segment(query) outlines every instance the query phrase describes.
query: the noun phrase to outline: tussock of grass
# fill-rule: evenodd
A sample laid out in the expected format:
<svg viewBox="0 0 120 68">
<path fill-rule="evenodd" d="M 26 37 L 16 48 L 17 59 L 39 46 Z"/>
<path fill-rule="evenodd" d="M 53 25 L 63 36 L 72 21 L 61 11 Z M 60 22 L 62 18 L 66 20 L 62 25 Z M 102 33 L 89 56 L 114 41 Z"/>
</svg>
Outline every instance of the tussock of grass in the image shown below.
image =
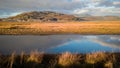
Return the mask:
<svg viewBox="0 0 120 68">
<path fill-rule="evenodd" d="M 53 59 L 49 61 L 49 68 L 55 68 L 57 65 L 57 60 L 55 59 Z"/>
<path fill-rule="evenodd" d="M 29 57 L 27 61 L 30 62 L 32 62 L 41 63 L 43 59 L 43 55 L 45 54 L 39 52 L 36 50 L 31 52 Z"/>
<path fill-rule="evenodd" d="M 70 52 L 66 52 L 64 53 L 59 56 L 58 64 L 62 66 L 68 66 L 78 63 L 80 59 L 80 56 L 79 56 L 75 54 L 71 54 Z"/>
<path fill-rule="evenodd" d="M 113 63 L 109 61 L 105 63 L 105 68 L 113 68 Z"/>
<path fill-rule="evenodd" d="M 10 57 L 9 60 L 9 62 L 10 68 L 13 68 L 13 66 L 15 59 L 16 55 L 15 57 L 15 52 L 13 52 Z"/>
<path fill-rule="evenodd" d="M 107 56 L 104 52 L 98 52 L 94 53 L 88 54 L 86 56 L 86 62 L 92 64 L 94 64 L 98 62 L 105 61 Z"/>
<path fill-rule="evenodd" d="M 21 65 L 24 60 L 25 58 L 25 53 L 22 51 L 20 55 L 20 63 Z"/>
<path fill-rule="evenodd" d="M 113 68 L 115 66 L 113 66 L 115 62 L 116 64 L 116 59 L 114 54 L 108 54 L 104 52 L 98 52 L 94 53 L 86 54 L 86 61 L 85 59 L 86 63 L 92 64 L 95 65 L 93 64 L 98 65 L 98 63 L 100 63 L 104 66 L 102 67 L 109 68 Z"/>
</svg>

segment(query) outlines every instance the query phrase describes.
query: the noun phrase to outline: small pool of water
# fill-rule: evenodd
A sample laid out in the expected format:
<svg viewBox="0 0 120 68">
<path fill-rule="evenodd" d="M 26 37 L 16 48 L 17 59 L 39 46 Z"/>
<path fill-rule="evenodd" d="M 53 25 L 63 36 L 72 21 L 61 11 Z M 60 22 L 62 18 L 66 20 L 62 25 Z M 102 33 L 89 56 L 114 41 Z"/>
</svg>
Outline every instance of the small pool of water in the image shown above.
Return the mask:
<svg viewBox="0 0 120 68">
<path fill-rule="evenodd" d="M 88 53 L 100 51 L 109 52 L 120 52 L 120 35 L 50 35 L 42 36 L 26 35 L 19 35 L 15 36 L 11 35 L 0 35 L 0 53 L 5 54 L 10 54 L 14 51 L 18 54 L 19 54 L 23 51 L 27 53 L 29 53 L 34 50 L 42 51 L 42 52 L 54 54 L 58 53 L 62 53 L 67 51 L 73 53 Z"/>
</svg>

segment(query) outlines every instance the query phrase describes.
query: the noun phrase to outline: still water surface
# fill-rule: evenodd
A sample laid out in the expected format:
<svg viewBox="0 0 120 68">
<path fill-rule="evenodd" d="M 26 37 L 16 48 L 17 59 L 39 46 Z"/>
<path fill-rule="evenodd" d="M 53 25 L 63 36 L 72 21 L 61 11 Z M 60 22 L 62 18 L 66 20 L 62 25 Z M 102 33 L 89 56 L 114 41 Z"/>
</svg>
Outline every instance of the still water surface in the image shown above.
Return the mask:
<svg viewBox="0 0 120 68">
<path fill-rule="evenodd" d="M 11 35 L 0 35 L 0 53 L 5 54 L 10 54 L 14 51 L 18 54 L 20 54 L 22 50 L 23 51 L 27 53 L 31 53 L 29 52 L 35 50 L 41 51 L 47 53 L 60 53 L 68 51 L 72 53 L 87 53 L 99 51 L 112 52 L 120 52 L 120 35 L 50 35 L 42 36 L 26 35 L 19 35 L 15 36 Z"/>
</svg>

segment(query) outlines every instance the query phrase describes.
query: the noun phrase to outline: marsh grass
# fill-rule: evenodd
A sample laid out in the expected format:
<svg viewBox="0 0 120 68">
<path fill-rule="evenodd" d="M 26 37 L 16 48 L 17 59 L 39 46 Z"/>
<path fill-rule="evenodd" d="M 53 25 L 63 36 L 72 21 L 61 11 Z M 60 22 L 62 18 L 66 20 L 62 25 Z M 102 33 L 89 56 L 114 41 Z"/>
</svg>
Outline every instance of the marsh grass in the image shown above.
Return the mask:
<svg viewBox="0 0 120 68">
<path fill-rule="evenodd" d="M 41 53 L 36 50 L 35 51 L 31 51 L 30 55 L 27 61 L 30 62 L 32 62 L 41 63 L 43 59 L 44 54 L 41 52 Z"/>
<path fill-rule="evenodd" d="M 20 64 L 22 64 L 25 59 L 25 52 L 22 51 L 20 55 Z"/>
<path fill-rule="evenodd" d="M 14 51 L 9 58 L 9 68 L 13 68 L 13 66 L 16 56 Z"/>
<path fill-rule="evenodd" d="M 2 60 L 2 55 L 0 53 L 0 66 L 1 68 Z"/>
<path fill-rule="evenodd" d="M 92 64 L 94 64 L 98 62 L 105 61 L 107 57 L 107 55 L 103 52 L 97 52 L 95 53 L 91 53 L 86 55 L 86 62 Z"/>
<path fill-rule="evenodd" d="M 26 22 L 22 23 L 23 22 L 19 23 L 15 22 L 14 23 L 10 22 L 0 22 L 0 34 L 33 34 L 37 35 L 36 34 L 40 35 L 47 34 L 120 34 L 120 21 L 101 21 L 103 22 L 99 21 L 87 21 L 85 22 L 67 22 L 61 23 L 63 22 L 59 23 L 61 22 L 53 23 L 48 22 L 46 23 L 39 23 L 35 22 L 25 23 Z"/>
<path fill-rule="evenodd" d="M 55 68 L 57 66 L 57 62 L 59 62 L 55 59 L 53 59 L 49 61 L 49 68 Z"/>
<path fill-rule="evenodd" d="M 104 67 L 109 68 L 113 68 L 116 64 L 117 63 L 116 60 L 117 60 L 115 54 L 110 54 L 106 56 L 109 56 L 105 59 L 107 59 L 105 63 L 104 62 Z"/>
<path fill-rule="evenodd" d="M 93 67 L 95 65 L 99 65 L 100 66 L 101 65 L 106 68 L 114 68 L 114 66 L 116 62 L 115 54 L 110 53 L 109 55 L 109 53 L 101 52 L 96 52 L 94 53 L 86 54 L 86 63 L 93 64 Z"/>
<path fill-rule="evenodd" d="M 62 53 L 59 57 L 58 62 L 59 65 L 64 66 L 68 66 L 76 64 L 78 64 L 80 59 L 80 58 L 81 57 L 76 54 L 72 54 L 69 52 L 64 52 L 66 53 Z"/>
<path fill-rule="evenodd" d="M 105 68 L 113 68 L 113 62 L 109 61 L 105 63 Z"/>
<path fill-rule="evenodd" d="M 69 52 L 67 52 L 60 54 L 46 54 L 39 52 L 37 50 L 33 51 L 30 51 L 32 52 L 28 55 L 24 53 L 26 52 L 21 52 L 21 54 L 20 55 L 16 55 L 14 51 L 11 55 L 6 56 L 2 55 L 0 55 L 0 68 L 119 68 L 120 66 L 120 53 L 112 53 L 98 52 L 86 54 L 73 54 Z"/>
</svg>

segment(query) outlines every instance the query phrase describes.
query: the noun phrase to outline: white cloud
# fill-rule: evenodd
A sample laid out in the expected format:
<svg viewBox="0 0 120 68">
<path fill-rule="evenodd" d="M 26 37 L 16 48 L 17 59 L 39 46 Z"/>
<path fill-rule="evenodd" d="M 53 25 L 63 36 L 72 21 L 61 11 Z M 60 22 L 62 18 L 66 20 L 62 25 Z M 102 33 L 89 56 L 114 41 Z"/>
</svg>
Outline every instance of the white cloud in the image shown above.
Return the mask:
<svg viewBox="0 0 120 68">
<path fill-rule="evenodd" d="M 119 43 L 120 45 L 120 40 L 119 42 L 120 37 L 118 36 L 108 36 L 104 37 L 98 37 L 93 40 L 96 42 L 102 44 L 102 45 L 116 48 L 120 48 Z"/>
<path fill-rule="evenodd" d="M 77 9 L 72 12 L 75 14 L 89 14 L 95 16 L 99 16 L 103 15 L 101 16 L 110 15 L 115 15 L 120 16 L 120 8 L 110 7 L 105 8 L 107 7 L 100 7 L 90 8 L 86 7 L 88 8 Z"/>
<path fill-rule="evenodd" d="M 75 2 L 80 2 L 80 0 L 71 0 Z"/>
<path fill-rule="evenodd" d="M 103 0 L 92 0 L 92 2 L 95 2 L 93 3 L 97 2 L 101 2 Z"/>
<path fill-rule="evenodd" d="M 77 9 L 72 12 L 75 14 L 85 14 L 89 12 L 89 10 L 85 9 Z"/>
<path fill-rule="evenodd" d="M 114 5 L 120 5 L 120 2 L 116 1 L 117 2 L 113 2 Z"/>
</svg>

